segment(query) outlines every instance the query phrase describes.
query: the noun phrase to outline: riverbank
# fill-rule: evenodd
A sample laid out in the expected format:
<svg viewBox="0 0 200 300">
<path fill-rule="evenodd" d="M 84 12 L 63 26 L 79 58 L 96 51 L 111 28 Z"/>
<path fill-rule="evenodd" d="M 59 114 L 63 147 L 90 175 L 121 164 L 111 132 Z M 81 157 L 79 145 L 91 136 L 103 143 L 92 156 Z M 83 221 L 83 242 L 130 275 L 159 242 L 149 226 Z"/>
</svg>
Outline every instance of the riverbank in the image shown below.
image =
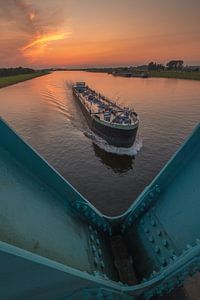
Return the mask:
<svg viewBox="0 0 200 300">
<path fill-rule="evenodd" d="M 187 72 L 181 71 L 183 72 L 164 71 L 149 71 L 146 73 L 150 76 L 148 77 L 155 77 L 168 78 L 183 79 L 196 80 L 200 80 L 200 72 Z"/>
<path fill-rule="evenodd" d="M 0 88 L 2 88 L 11 85 L 28 80 L 41 76 L 42 76 L 50 73 L 48 72 L 34 72 L 36 73 L 24 74 L 16 75 L 12 76 L 0 77 Z"/>
<path fill-rule="evenodd" d="M 103 73 L 113 74 L 117 72 L 119 74 L 114 76 L 121 76 L 120 73 L 122 74 L 122 77 L 138 77 L 136 76 L 141 77 L 141 74 L 147 75 L 147 77 L 169 78 L 180 79 L 199 80 L 200 80 L 200 72 L 198 71 L 194 72 L 186 71 L 150 71 L 135 69 L 130 71 L 130 70 L 123 68 L 92 68 L 88 69 L 81 69 L 84 71 L 94 72 Z M 123 75 L 127 73 L 129 75 L 125 76 Z M 133 76 L 130 75 L 133 74 Z"/>
</svg>

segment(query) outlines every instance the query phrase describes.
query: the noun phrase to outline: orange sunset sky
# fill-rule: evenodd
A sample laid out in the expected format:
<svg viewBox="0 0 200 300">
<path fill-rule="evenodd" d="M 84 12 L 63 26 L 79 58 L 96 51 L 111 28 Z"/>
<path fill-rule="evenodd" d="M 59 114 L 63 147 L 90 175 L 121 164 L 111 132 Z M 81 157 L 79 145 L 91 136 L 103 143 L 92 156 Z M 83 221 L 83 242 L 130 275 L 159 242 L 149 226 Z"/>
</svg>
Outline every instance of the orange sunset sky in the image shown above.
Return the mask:
<svg viewBox="0 0 200 300">
<path fill-rule="evenodd" d="M 200 0 L 0 0 L 0 43 L 1 47 L 0 56 L 0 67 L 6 67 L 22 65 L 32 67 L 71 67 L 137 65 L 147 63 L 151 60 L 164 63 L 171 59 L 182 59 L 189 65 L 200 65 Z"/>
</svg>

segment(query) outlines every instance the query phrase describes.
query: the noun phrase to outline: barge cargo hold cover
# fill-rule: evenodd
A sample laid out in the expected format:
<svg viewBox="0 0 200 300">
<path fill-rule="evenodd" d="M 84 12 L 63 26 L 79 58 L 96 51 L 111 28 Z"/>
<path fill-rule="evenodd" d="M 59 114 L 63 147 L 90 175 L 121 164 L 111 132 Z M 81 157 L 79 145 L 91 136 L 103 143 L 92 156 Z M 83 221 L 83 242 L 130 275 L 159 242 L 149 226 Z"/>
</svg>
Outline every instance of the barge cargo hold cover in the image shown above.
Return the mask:
<svg viewBox="0 0 200 300">
<path fill-rule="evenodd" d="M 96 92 L 87 86 L 86 87 L 85 82 L 77 82 L 72 88 L 74 94 L 91 130 L 99 136 L 108 142 L 108 144 L 118 147 L 128 148 L 132 146 L 136 138 L 139 123 L 139 119 L 135 111 L 125 107 L 121 107 L 101 94 Z"/>
</svg>

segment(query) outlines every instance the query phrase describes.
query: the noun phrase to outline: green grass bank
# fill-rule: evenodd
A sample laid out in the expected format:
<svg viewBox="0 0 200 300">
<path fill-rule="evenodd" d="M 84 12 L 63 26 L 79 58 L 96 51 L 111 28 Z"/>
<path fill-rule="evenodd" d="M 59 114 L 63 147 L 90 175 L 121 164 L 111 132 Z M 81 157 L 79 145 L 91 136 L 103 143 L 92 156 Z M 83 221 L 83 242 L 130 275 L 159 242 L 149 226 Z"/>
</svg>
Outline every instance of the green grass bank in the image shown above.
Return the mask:
<svg viewBox="0 0 200 300">
<path fill-rule="evenodd" d="M 34 72 L 36 73 L 24 74 L 16 75 L 12 76 L 0 77 L 0 88 L 1 88 L 14 84 L 28 80 L 32 79 L 36 77 L 42 76 L 50 73 L 48 72 Z"/>
<path fill-rule="evenodd" d="M 149 77 L 155 77 L 168 78 L 181 79 L 200 80 L 200 72 L 198 71 L 155 71 L 146 71 L 138 69 L 132 70 L 120 70 L 120 68 L 92 68 L 88 69 L 82 69 L 82 70 L 91 72 L 106 73 L 110 73 L 117 71 L 118 73 L 123 72 L 121 73 L 126 72 L 136 74 L 142 74 L 140 73 L 148 74 Z"/>
<path fill-rule="evenodd" d="M 148 71 L 149 78 L 150 77 L 157 77 L 168 78 L 185 79 L 196 80 L 200 80 L 200 72 L 183 72 L 165 71 Z"/>
</svg>

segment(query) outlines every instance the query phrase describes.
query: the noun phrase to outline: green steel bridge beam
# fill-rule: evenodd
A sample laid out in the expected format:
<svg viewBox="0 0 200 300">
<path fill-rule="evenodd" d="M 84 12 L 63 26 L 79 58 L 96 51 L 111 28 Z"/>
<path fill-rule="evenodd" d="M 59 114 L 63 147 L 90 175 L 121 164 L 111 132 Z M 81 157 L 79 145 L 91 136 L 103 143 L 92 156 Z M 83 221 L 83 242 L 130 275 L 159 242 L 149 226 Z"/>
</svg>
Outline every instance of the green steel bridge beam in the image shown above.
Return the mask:
<svg viewBox="0 0 200 300">
<path fill-rule="evenodd" d="M 1 207 L 0 224 L 1 230 L 0 257 L 1 265 L 0 278 L 4 288 L 0 289 L 0 293 L 5 300 L 14 295 L 16 299 L 23 299 L 24 295 L 30 299 L 73 299 L 134 299 L 142 295 L 146 300 L 155 295 L 163 295 L 182 285 L 185 279 L 200 270 L 200 257 L 199 222 L 200 205 L 198 200 L 200 195 L 200 126 L 199 124 L 190 137 L 127 211 L 123 215 L 113 218 L 103 215 L 94 207 L 35 151 L 18 136 L 4 121 L 0 119 L 0 203 Z M 126 280 L 122 280 L 120 274 L 132 267 L 139 282 L 127 284 Z M 20 280 L 17 285 L 13 284 L 13 290 L 9 290 L 9 281 L 19 276 Z M 120 256 L 119 249 L 123 250 L 124 256 Z M 117 240 L 117 244 L 113 248 L 113 243 Z"/>
</svg>

